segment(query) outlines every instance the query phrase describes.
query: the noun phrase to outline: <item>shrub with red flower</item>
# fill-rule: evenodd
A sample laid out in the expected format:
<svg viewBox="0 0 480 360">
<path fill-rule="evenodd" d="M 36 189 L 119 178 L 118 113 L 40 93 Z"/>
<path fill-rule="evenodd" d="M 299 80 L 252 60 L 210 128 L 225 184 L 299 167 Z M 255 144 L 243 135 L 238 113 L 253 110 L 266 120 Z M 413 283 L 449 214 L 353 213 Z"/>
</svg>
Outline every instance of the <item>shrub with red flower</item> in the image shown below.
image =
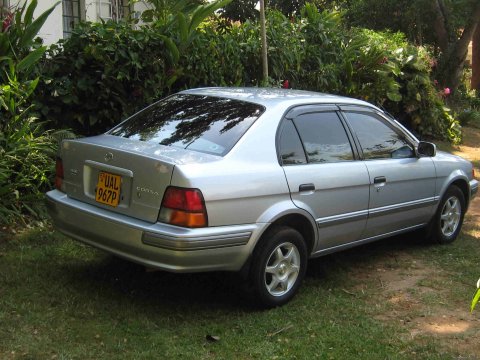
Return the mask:
<svg viewBox="0 0 480 360">
<path fill-rule="evenodd" d="M 13 16 L 15 15 L 11 12 L 7 12 L 2 22 L 2 32 L 7 32 L 12 25 L 13 21 Z"/>
<path fill-rule="evenodd" d="M 451 93 L 451 89 L 447 87 L 443 88 L 445 89 L 440 90 L 439 95 L 443 98 L 444 98 L 448 97 Z"/>
<path fill-rule="evenodd" d="M 380 59 L 378 63 L 380 64 L 384 64 L 388 62 L 388 58 L 389 57 L 385 56 L 381 59 Z"/>
</svg>

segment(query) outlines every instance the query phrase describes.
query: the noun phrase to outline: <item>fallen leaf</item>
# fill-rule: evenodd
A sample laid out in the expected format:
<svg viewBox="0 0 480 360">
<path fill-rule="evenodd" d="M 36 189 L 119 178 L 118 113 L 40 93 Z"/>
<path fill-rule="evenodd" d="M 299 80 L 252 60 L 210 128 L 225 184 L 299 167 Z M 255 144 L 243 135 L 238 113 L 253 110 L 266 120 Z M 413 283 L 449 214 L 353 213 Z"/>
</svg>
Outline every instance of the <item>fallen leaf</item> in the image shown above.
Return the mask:
<svg viewBox="0 0 480 360">
<path fill-rule="evenodd" d="M 221 339 L 220 338 L 219 336 L 211 335 L 206 335 L 206 340 L 212 342 L 217 342 Z"/>
</svg>

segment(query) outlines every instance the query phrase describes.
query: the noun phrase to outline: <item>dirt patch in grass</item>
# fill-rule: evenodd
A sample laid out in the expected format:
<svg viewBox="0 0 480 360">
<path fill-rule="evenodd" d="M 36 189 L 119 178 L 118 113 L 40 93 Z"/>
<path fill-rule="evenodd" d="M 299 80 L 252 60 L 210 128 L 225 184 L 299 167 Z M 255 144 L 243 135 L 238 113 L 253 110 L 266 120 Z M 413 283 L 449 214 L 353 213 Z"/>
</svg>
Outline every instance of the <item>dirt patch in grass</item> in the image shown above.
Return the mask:
<svg viewBox="0 0 480 360">
<path fill-rule="evenodd" d="M 374 269 L 359 269 L 354 278 L 358 284 L 354 291 L 356 292 L 365 290 L 373 294 L 368 301 L 376 308 L 374 318 L 390 325 L 404 327 L 407 340 L 417 342 L 421 344 L 428 340 L 435 339 L 445 351 L 460 353 L 463 359 L 480 359 L 480 315 L 475 311 L 472 315 L 469 311 L 469 301 L 467 297 L 463 303 L 452 301 L 450 294 L 452 290 L 448 283 L 449 274 L 447 270 L 424 262 L 407 253 L 400 252 L 395 254 L 395 259 L 401 265 L 397 268 L 385 267 L 385 259 L 379 259 Z M 377 304 L 383 304 L 380 308 Z"/>
<path fill-rule="evenodd" d="M 453 148 L 452 151 L 454 154 L 459 155 L 465 158 L 470 160 L 473 164 L 476 172 L 477 180 L 480 174 L 480 150 L 479 146 L 480 144 L 480 129 L 474 128 L 465 128 L 463 134 L 463 143 L 460 145 Z"/>
<path fill-rule="evenodd" d="M 424 261 L 411 252 L 399 250 L 389 255 L 394 259 L 380 258 L 368 268 L 358 269 L 354 277 L 358 285 L 353 291 L 363 291 L 367 289 L 373 294 L 369 300 L 376 309 L 374 317 L 378 320 L 396 326 L 403 326 L 408 340 L 422 344 L 433 338 L 440 347 L 446 351 L 460 354 L 458 359 L 480 359 L 480 313 L 478 308 L 472 315 L 469 311 L 469 295 L 462 296 L 463 302 L 451 292 L 456 288 L 456 284 L 452 284 L 452 274 L 448 267 Z M 476 169 L 477 180 L 480 174 L 480 150 L 478 146 L 480 142 L 480 129 L 466 129 L 464 136 L 464 144 L 448 150 L 473 162 Z M 480 240 L 480 196 L 477 196 L 471 204 L 464 222 L 463 235 Z M 464 288 L 471 288 L 472 296 L 474 291 L 474 284 L 465 284 Z"/>
<path fill-rule="evenodd" d="M 454 304 L 449 303 L 448 294 L 450 289 L 442 280 L 446 278 L 442 276 L 444 270 L 416 261 L 416 267 L 408 270 L 391 270 L 379 273 L 379 277 L 383 285 L 380 295 L 389 303 L 388 312 L 379 317 L 387 321 L 399 321 L 404 325 L 412 338 L 416 338 L 420 340 L 424 337 L 432 336 L 441 339 L 441 343 L 451 350 L 457 350 L 461 349 L 461 353 L 470 356 L 480 357 L 480 350 L 478 346 L 480 342 L 480 318 L 474 314 L 470 314 L 468 310 L 468 303 Z"/>
</svg>

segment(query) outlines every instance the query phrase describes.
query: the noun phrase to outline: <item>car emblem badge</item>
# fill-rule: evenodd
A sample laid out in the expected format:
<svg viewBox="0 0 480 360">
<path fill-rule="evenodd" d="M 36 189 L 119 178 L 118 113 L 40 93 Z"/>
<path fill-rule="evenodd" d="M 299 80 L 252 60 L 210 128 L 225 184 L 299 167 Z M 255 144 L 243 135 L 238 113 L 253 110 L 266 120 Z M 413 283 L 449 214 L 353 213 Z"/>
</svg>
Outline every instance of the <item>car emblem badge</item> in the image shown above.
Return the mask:
<svg viewBox="0 0 480 360">
<path fill-rule="evenodd" d="M 109 153 L 106 153 L 104 158 L 106 162 L 108 162 L 112 160 L 114 156 L 113 155 L 111 152 L 107 152 Z"/>
</svg>

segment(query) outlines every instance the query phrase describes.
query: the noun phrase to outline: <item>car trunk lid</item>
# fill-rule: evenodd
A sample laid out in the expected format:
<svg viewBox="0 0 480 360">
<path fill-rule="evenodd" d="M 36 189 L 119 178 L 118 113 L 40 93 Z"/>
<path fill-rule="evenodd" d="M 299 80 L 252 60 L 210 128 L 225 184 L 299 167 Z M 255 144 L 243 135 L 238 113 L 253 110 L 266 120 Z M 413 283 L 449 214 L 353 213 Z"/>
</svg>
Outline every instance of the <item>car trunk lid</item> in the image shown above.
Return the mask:
<svg viewBox="0 0 480 360">
<path fill-rule="evenodd" d="M 60 154 L 63 162 L 64 172 L 64 190 L 69 197 L 115 212 L 153 223 L 157 220 L 164 192 L 170 184 L 172 175 L 175 165 L 189 163 L 199 163 L 218 159 L 219 157 L 187 150 L 108 135 L 103 135 L 86 139 L 63 141 Z"/>
</svg>

